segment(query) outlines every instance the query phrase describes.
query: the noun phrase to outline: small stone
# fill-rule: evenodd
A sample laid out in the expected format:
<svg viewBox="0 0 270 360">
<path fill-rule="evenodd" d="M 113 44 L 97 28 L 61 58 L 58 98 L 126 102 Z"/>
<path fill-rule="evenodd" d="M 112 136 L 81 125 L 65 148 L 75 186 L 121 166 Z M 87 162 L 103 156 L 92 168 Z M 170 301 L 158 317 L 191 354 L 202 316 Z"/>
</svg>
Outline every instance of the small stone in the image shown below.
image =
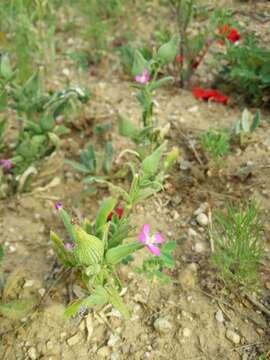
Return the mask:
<svg viewBox="0 0 270 360">
<path fill-rule="evenodd" d="M 222 323 L 224 322 L 224 318 L 223 313 L 220 309 L 216 312 L 215 317 L 215 318 L 218 322 Z"/>
<path fill-rule="evenodd" d="M 185 337 L 190 337 L 191 335 L 191 330 L 188 328 L 184 328 L 182 331 L 182 335 Z"/>
<path fill-rule="evenodd" d="M 34 284 L 34 280 L 26 280 L 23 286 L 23 288 L 29 288 L 33 286 Z"/>
<path fill-rule="evenodd" d="M 173 328 L 172 325 L 167 319 L 163 318 L 158 318 L 154 323 L 154 328 L 160 333 L 165 334 L 171 332 L 172 328 Z"/>
<path fill-rule="evenodd" d="M 108 341 L 107 345 L 110 347 L 114 347 L 117 343 L 118 342 L 120 341 L 120 336 L 116 334 L 111 334 L 111 335 Z"/>
<path fill-rule="evenodd" d="M 188 231 L 188 236 L 194 238 L 198 236 L 197 232 L 193 229 L 191 228 L 189 228 Z"/>
<path fill-rule="evenodd" d="M 205 247 L 204 243 L 200 242 L 197 242 L 192 248 L 194 252 L 198 253 L 202 253 L 206 250 Z"/>
<path fill-rule="evenodd" d="M 52 341 L 48 341 L 46 345 L 48 351 L 51 351 L 54 347 L 54 343 Z"/>
<path fill-rule="evenodd" d="M 14 253 L 16 250 L 16 246 L 12 245 L 9 246 L 9 251 L 10 253 Z"/>
<path fill-rule="evenodd" d="M 200 213 L 202 214 L 199 214 L 196 218 L 197 223 L 201 226 L 207 226 L 208 224 L 208 218 L 204 213 Z"/>
<path fill-rule="evenodd" d="M 185 171 L 191 169 L 192 165 L 191 162 L 185 160 L 181 160 L 183 161 L 180 161 L 179 165 L 180 169 L 181 170 Z"/>
<path fill-rule="evenodd" d="M 231 341 L 232 342 L 237 345 L 238 344 L 239 344 L 241 339 L 239 335 L 235 332 L 229 329 L 227 329 L 226 334 L 227 339 Z"/>
<path fill-rule="evenodd" d="M 46 291 L 44 288 L 40 288 L 38 291 L 41 297 L 43 297 L 45 295 Z"/>
<path fill-rule="evenodd" d="M 110 356 L 111 352 L 111 350 L 108 346 L 104 346 L 100 348 L 97 352 L 98 358 L 105 358 L 109 356 Z"/>
<path fill-rule="evenodd" d="M 34 347 L 30 347 L 27 353 L 30 359 L 32 360 L 36 360 L 37 358 L 37 352 L 35 348 Z"/>
<path fill-rule="evenodd" d="M 91 313 L 89 313 L 86 318 L 86 322 L 87 336 L 87 340 L 88 340 L 92 337 L 94 330 L 93 322 L 93 318 Z"/>
<path fill-rule="evenodd" d="M 64 340 L 66 338 L 67 334 L 66 332 L 62 332 L 60 335 L 61 340 Z"/>
<path fill-rule="evenodd" d="M 76 334 L 67 340 L 67 342 L 69 346 L 73 346 L 77 344 L 81 341 L 81 337 L 80 333 L 78 333 Z"/>
</svg>

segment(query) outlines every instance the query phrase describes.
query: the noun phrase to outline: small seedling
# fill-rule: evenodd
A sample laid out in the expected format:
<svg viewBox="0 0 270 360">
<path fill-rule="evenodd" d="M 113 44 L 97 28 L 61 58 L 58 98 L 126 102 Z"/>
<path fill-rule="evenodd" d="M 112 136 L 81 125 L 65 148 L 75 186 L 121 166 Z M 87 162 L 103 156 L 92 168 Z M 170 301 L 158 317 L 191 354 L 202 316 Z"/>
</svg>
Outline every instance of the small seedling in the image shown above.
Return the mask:
<svg viewBox="0 0 270 360">
<path fill-rule="evenodd" d="M 246 143 L 251 135 L 258 127 L 260 123 L 260 115 L 259 111 L 256 112 L 254 116 L 246 109 L 245 109 L 242 114 L 242 115 L 241 119 L 237 120 L 232 132 L 235 137 L 239 140 L 240 147 L 243 147 Z"/>
<path fill-rule="evenodd" d="M 202 134 L 200 138 L 200 141 L 203 148 L 207 153 L 209 155 L 210 159 L 214 161 L 214 163 L 220 166 L 222 163 L 225 156 L 228 155 L 230 148 L 230 133 L 225 129 L 218 129 L 214 130 L 211 130 Z"/>
<path fill-rule="evenodd" d="M 235 205 L 228 206 L 226 210 L 226 214 L 219 212 L 214 212 L 214 225 L 211 234 L 214 244 L 214 253 L 212 257 L 213 262 L 226 285 L 231 286 L 238 286 L 242 290 L 254 288 L 258 285 L 259 279 L 259 269 L 263 254 L 263 250 L 261 237 L 263 228 L 263 221 L 258 207 L 253 201 L 244 206 L 239 207 Z"/>
</svg>

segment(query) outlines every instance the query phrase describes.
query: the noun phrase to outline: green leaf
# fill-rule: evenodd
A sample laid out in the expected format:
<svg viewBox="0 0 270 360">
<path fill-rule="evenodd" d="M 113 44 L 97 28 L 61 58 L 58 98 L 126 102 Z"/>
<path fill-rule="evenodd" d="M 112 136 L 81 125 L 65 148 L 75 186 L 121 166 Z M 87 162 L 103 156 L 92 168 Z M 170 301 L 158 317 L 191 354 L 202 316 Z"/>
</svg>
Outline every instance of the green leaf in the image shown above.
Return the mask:
<svg viewBox="0 0 270 360">
<path fill-rule="evenodd" d="M 76 315 L 80 310 L 82 308 L 83 300 L 84 299 L 79 299 L 81 300 L 78 300 L 71 305 L 66 308 L 64 312 L 64 315 L 68 317 Z"/>
<path fill-rule="evenodd" d="M 259 126 L 260 122 L 260 114 L 259 110 L 257 110 L 252 122 L 250 129 L 251 132 L 255 131 L 258 126 Z"/>
<path fill-rule="evenodd" d="M 141 166 L 143 173 L 149 176 L 155 175 L 158 169 L 159 164 L 164 151 L 165 151 L 166 145 L 166 143 L 164 143 L 156 149 L 153 153 L 144 159 Z"/>
<path fill-rule="evenodd" d="M 1 56 L 1 60 L 0 69 L 1 74 L 6 80 L 10 79 L 13 75 L 13 73 L 9 58 L 8 56 L 4 54 L 4 55 Z"/>
<path fill-rule="evenodd" d="M 142 246 L 139 242 L 135 242 L 135 243 L 120 245 L 115 247 L 108 250 L 105 257 L 107 263 L 113 265 L 114 265 L 120 262 L 129 255 L 138 250 L 141 248 L 142 248 Z"/>
<path fill-rule="evenodd" d="M 129 314 L 128 310 L 124 304 L 120 296 L 117 291 L 113 288 L 108 288 L 108 287 L 106 288 L 108 295 L 108 302 L 112 304 L 114 307 L 114 308 L 118 310 L 124 318 L 124 319 L 128 319 L 129 318 Z"/>
<path fill-rule="evenodd" d="M 174 61 L 176 56 L 178 52 L 179 46 L 179 37 L 177 34 L 170 39 L 170 41 L 162 45 L 158 50 L 157 55 L 163 64 L 167 64 Z"/>
<path fill-rule="evenodd" d="M 164 85 L 168 84 L 168 83 L 173 81 L 174 80 L 173 77 L 169 76 L 170 77 L 165 77 L 156 81 L 151 82 L 149 86 L 149 90 L 152 91 L 153 91 L 159 88 Z"/>
<path fill-rule="evenodd" d="M 250 119 L 250 112 L 246 109 L 244 109 L 242 116 L 242 120 L 241 122 L 242 128 L 245 133 L 248 133 L 250 130 L 249 117 Z"/>
<path fill-rule="evenodd" d="M 110 197 L 103 200 L 98 211 L 98 213 L 96 219 L 96 234 L 98 237 L 102 237 L 103 231 L 102 229 L 107 222 L 108 216 L 113 210 L 115 208 L 117 201 L 115 198 Z"/>
<path fill-rule="evenodd" d="M 103 172 L 106 174 L 108 174 L 110 170 L 112 162 L 113 156 L 113 149 L 112 142 L 106 142 L 105 146 L 104 155 L 104 160 L 102 166 Z"/>
<path fill-rule="evenodd" d="M 2 244 L 0 244 L 0 267 L 2 263 L 4 258 L 4 248 Z"/>
<path fill-rule="evenodd" d="M 40 119 L 39 122 L 42 129 L 47 132 L 53 130 L 55 124 L 54 119 L 51 115 L 49 115 L 43 114 Z"/>
<path fill-rule="evenodd" d="M 89 173 L 89 169 L 84 165 L 78 162 L 72 160 L 66 159 L 64 161 L 65 164 L 69 165 L 75 169 L 76 170 L 80 172 L 87 173 Z"/>
<path fill-rule="evenodd" d="M 18 320 L 26 316 L 31 310 L 34 306 L 35 304 L 33 300 L 31 299 L 21 299 L 19 300 L 14 300 L 10 302 L 3 304 L 0 303 L 0 313 L 4 316 L 12 320 Z"/>
<path fill-rule="evenodd" d="M 136 50 L 134 54 L 134 59 L 132 69 L 132 74 L 133 76 L 140 75 L 143 71 L 144 70 L 149 70 L 149 65 L 148 61 L 144 58 L 140 51 Z"/>
<path fill-rule="evenodd" d="M 127 119 L 124 117 L 120 115 L 118 117 L 118 130 L 120 135 L 128 138 L 132 139 L 137 136 L 138 131 L 133 123 L 132 123 Z"/>
</svg>

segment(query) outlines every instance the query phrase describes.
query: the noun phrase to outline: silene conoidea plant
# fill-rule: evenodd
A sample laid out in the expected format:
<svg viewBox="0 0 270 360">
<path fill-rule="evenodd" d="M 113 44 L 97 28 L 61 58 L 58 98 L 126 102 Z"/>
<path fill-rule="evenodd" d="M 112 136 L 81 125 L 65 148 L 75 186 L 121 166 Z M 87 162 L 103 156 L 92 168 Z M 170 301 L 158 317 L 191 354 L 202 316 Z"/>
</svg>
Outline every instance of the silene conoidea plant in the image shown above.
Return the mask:
<svg viewBox="0 0 270 360">
<path fill-rule="evenodd" d="M 207 131 L 200 136 L 200 142 L 202 147 L 206 152 L 206 154 L 210 161 L 212 161 L 214 165 L 218 168 L 224 164 L 224 160 L 225 156 L 229 154 L 230 148 L 230 131 L 227 129 L 215 129 Z"/>
<path fill-rule="evenodd" d="M 153 115 L 154 102 L 153 93 L 156 90 L 174 79 L 171 77 L 158 78 L 161 67 L 172 62 L 173 62 L 177 53 L 179 40 L 178 36 L 173 36 L 170 41 L 164 44 L 154 53 L 150 59 L 146 59 L 140 51 L 136 50 L 134 56 L 134 60 L 132 70 L 135 82 L 131 86 L 138 91 L 136 96 L 142 108 L 141 126 L 137 127 L 128 119 L 120 115 L 119 118 L 119 134 L 130 139 L 135 143 L 137 156 L 141 159 L 143 159 L 159 146 L 163 143 L 165 135 L 166 135 L 169 129 L 169 123 L 162 128 L 157 126 L 157 122 Z"/>
<path fill-rule="evenodd" d="M 55 233 L 51 231 L 51 239 L 58 257 L 64 266 L 73 268 L 79 272 L 81 284 L 85 294 L 84 298 L 78 300 L 66 309 L 66 315 L 71 316 L 85 308 L 98 307 L 110 303 L 121 313 L 124 318 L 128 318 L 128 311 L 120 295 L 122 286 L 118 273 L 119 266 L 133 254 L 144 247 L 154 256 L 159 258 L 156 276 L 161 276 L 162 270 L 166 267 L 172 267 L 173 263 L 171 253 L 173 246 L 166 243 L 160 247 L 165 241 L 159 232 L 152 232 L 149 224 L 144 224 L 140 232 L 136 231 L 130 221 L 130 215 L 134 205 L 162 189 L 163 172 L 160 167 L 161 160 L 164 149 L 164 145 L 143 161 L 139 172 L 133 174 L 133 179 L 129 191 L 105 181 L 101 181 L 108 184 L 110 189 L 117 198 L 107 198 L 102 202 L 97 214 L 96 219 L 92 224 L 89 220 L 85 220 L 80 224 L 74 224 L 60 203 L 56 203 L 56 208 L 70 237 L 67 241 L 62 241 Z M 165 157 L 162 167 L 166 166 L 169 158 Z M 135 241 L 127 241 L 135 237 Z M 121 201 L 121 207 L 116 205 Z"/>
<path fill-rule="evenodd" d="M 217 269 L 221 278 L 222 278 L 227 286 L 235 286 L 239 287 L 244 291 L 256 288 L 259 282 L 259 270 L 263 255 L 262 233 L 263 231 L 263 221 L 260 210 L 257 204 L 253 202 L 241 206 L 233 205 L 228 206 L 225 214 L 221 212 L 214 213 L 213 229 L 211 233 L 214 245 L 213 262 Z"/>
<path fill-rule="evenodd" d="M 254 115 L 246 109 L 244 109 L 241 119 L 238 119 L 235 124 L 232 130 L 233 137 L 236 138 L 239 143 L 240 147 L 241 147 L 245 146 L 252 134 L 258 127 L 260 123 L 260 113 L 258 110 Z"/>
</svg>

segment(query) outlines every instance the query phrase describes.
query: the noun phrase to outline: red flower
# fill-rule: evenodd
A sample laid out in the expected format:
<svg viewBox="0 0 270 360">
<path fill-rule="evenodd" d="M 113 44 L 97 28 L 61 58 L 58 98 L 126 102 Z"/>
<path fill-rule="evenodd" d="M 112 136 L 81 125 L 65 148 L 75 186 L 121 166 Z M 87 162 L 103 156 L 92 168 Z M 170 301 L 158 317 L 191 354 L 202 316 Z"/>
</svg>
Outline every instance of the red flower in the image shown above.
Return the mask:
<svg viewBox="0 0 270 360">
<path fill-rule="evenodd" d="M 222 36 L 225 36 L 227 40 L 228 40 L 233 43 L 234 43 L 240 40 L 241 39 L 241 35 L 239 34 L 237 29 L 235 28 L 230 28 L 228 24 L 225 24 L 223 27 L 218 29 L 218 34 Z M 224 45 L 224 41 L 221 39 L 217 41 L 219 45 Z"/>
<path fill-rule="evenodd" d="M 114 211 L 110 212 L 107 218 L 107 220 L 108 222 L 112 220 L 113 215 L 117 215 L 118 219 L 121 219 L 123 215 L 123 208 L 118 207 L 118 209 L 117 207 Z"/>
<path fill-rule="evenodd" d="M 197 87 L 195 88 L 193 88 L 192 92 L 195 97 L 199 99 L 207 100 L 211 100 L 222 104 L 227 105 L 229 97 L 222 94 L 217 90 L 213 89 L 204 89 Z"/>
<path fill-rule="evenodd" d="M 197 61 L 196 61 L 192 63 L 191 64 L 192 69 L 197 69 L 200 63 Z"/>
<path fill-rule="evenodd" d="M 184 59 L 184 56 L 183 56 L 179 54 L 180 55 L 177 55 L 175 59 L 177 63 L 183 63 Z"/>
</svg>

